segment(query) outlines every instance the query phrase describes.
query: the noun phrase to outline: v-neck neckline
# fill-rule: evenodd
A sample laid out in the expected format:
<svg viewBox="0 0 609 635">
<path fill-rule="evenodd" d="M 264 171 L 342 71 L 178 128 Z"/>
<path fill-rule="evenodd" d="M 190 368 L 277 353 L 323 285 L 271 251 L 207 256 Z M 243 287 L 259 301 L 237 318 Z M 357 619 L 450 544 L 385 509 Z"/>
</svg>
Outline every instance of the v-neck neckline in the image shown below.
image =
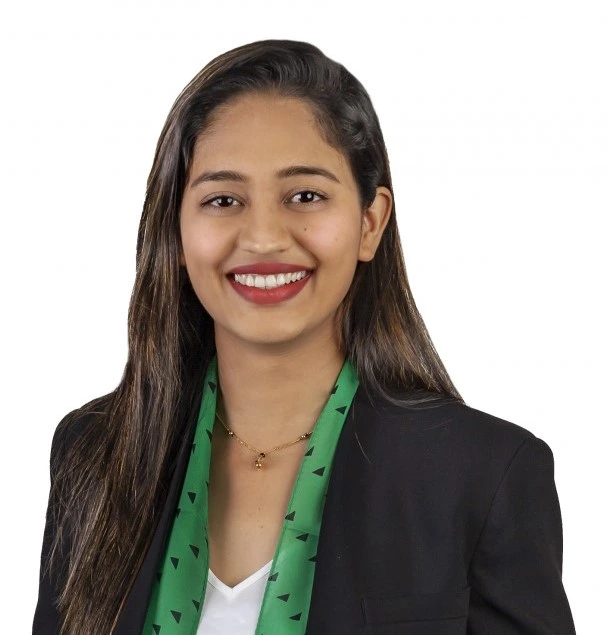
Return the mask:
<svg viewBox="0 0 609 635">
<path fill-rule="evenodd" d="M 225 596 L 229 598 L 233 598 L 246 588 L 252 585 L 270 571 L 273 561 L 271 560 L 259 569 L 233 587 L 228 586 L 218 578 L 210 568 L 208 572 L 208 580 L 213 587 L 219 591 Z"/>
</svg>

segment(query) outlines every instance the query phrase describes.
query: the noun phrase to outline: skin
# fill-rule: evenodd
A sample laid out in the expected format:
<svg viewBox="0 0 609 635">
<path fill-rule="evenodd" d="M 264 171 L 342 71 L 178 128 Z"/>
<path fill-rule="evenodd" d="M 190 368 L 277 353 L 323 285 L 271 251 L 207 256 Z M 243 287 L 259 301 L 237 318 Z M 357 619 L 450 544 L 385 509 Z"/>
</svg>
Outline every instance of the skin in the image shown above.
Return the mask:
<svg viewBox="0 0 609 635">
<path fill-rule="evenodd" d="M 387 187 L 378 187 L 374 203 L 364 212 L 360 209 L 356 184 L 345 156 L 324 141 L 306 102 L 272 95 L 251 94 L 239 97 L 216 111 L 211 127 L 198 138 L 180 212 L 181 264 L 186 268 L 197 297 L 214 320 L 219 380 L 218 412 L 227 425 L 252 446 L 265 450 L 297 438 L 301 433 L 312 430 L 345 359 L 339 348 L 334 320 L 339 305 L 349 289 L 358 260 L 372 260 L 391 212 L 392 196 Z M 210 471 L 209 536 L 211 569 L 231 587 L 272 559 L 291 491 L 307 443 L 301 442 L 269 455 L 262 471 L 253 467 L 254 454 L 223 433 L 216 422 Z M 234 290 L 226 275 L 232 267 L 263 261 L 274 261 L 303 265 L 303 269 L 314 269 L 314 274 L 299 294 L 283 302 L 263 306 L 247 301 Z M 279 179 L 275 172 L 290 165 L 322 166 L 338 177 L 338 183 L 319 175 L 298 175 Z M 246 175 L 247 181 L 206 181 L 192 188 L 192 183 L 203 171 L 230 170 Z M 307 194 L 311 189 L 326 198 Z"/>
</svg>

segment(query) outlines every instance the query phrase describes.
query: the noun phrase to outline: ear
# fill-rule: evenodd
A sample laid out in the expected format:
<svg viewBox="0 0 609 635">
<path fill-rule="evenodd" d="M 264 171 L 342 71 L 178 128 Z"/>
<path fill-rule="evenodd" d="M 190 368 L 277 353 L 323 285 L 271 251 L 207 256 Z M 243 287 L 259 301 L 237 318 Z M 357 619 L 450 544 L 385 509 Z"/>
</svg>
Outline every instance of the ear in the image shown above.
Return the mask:
<svg viewBox="0 0 609 635">
<path fill-rule="evenodd" d="M 380 186 L 376 188 L 376 195 L 374 200 L 367 210 L 365 210 L 362 219 L 362 231 L 360 241 L 358 260 L 363 261 L 369 261 L 373 259 L 390 216 L 393 204 L 393 199 L 391 191 L 386 186 Z"/>
</svg>

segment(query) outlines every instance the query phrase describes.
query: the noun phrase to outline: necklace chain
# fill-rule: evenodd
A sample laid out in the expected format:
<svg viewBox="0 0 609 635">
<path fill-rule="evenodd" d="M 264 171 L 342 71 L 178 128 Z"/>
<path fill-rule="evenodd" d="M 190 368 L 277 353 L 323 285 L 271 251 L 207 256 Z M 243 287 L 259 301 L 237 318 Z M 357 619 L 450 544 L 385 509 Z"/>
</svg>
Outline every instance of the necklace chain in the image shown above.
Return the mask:
<svg viewBox="0 0 609 635">
<path fill-rule="evenodd" d="M 312 435 L 312 431 L 300 435 L 296 440 L 276 446 L 268 450 L 262 451 L 255 448 L 237 436 L 224 422 L 216 411 L 216 417 L 225 429 L 230 437 L 234 437 L 238 442 L 251 451 L 257 454 L 254 464 L 257 469 L 262 469 L 264 459 L 271 453 L 288 447 L 308 438 Z"/>
</svg>

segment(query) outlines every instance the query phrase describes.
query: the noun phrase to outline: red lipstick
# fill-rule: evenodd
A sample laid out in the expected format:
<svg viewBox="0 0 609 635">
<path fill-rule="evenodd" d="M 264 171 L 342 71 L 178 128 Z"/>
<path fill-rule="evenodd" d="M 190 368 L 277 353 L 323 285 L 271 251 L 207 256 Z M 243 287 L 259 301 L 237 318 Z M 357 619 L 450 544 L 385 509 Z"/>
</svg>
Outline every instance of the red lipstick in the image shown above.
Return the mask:
<svg viewBox="0 0 609 635">
<path fill-rule="evenodd" d="M 226 276 L 234 290 L 246 300 L 258 304 L 273 304 L 285 301 L 297 295 L 306 285 L 313 272 L 299 265 L 290 265 L 278 263 L 257 263 L 257 265 L 242 266 L 234 269 Z M 241 276 L 242 274 L 261 275 L 286 274 L 300 271 L 307 271 L 306 276 L 294 282 L 288 282 L 272 288 L 263 288 L 247 285 L 237 281 L 234 274 Z M 258 273 L 262 270 L 266 273 Z"/>
</svg>

